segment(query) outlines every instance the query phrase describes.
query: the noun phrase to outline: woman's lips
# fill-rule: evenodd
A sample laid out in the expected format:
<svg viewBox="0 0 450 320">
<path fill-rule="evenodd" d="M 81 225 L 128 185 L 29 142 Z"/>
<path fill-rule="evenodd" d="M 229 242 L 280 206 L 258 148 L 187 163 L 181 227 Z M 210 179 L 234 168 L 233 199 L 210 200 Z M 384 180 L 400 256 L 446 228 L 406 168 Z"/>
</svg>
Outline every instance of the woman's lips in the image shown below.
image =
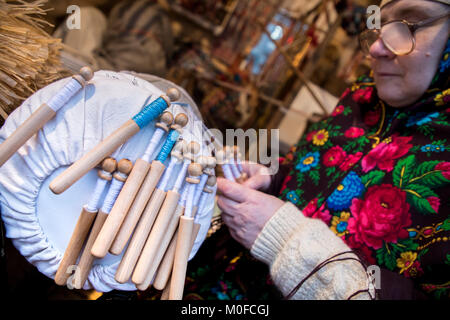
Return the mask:
<svg viewBox="0 0 450 320">
<path fill-rule="evenodd" d="M 399 77 L 402 75 L 392 73 L 384 72 L 377 72 L 374 74 L 378 77 Z"/>
</svg>

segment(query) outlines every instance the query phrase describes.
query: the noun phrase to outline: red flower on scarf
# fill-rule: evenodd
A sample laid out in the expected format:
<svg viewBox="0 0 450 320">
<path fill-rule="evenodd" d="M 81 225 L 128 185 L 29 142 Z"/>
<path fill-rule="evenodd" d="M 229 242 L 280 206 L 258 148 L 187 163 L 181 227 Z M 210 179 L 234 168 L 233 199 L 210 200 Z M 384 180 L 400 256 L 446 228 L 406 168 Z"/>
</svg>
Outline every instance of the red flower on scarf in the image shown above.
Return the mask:
<svg viewBox="0 0 450 320">
<path fill-rule="evenodd" d="M 346 130 L 344 134 L 345 136 L 345 137 L 353 139 L 356 138 L 360 137 L 365 134 L 364 129 L 356 127 L 350 127 L 350 128 Z"/>
<path fill-rule="evenodd" d="M 346 155 L 348 156 L 344 160 L 339 167 L 340 170 L 342 171 L 346 171 L 350 169 L 357 163 L 358 163 L 362 156 L 363 155 L 362 152 L 359 152 L 355 154 Z"/>
<path fill-rule="evenodd" d="M 282 188 L 280 190 L 280 195 L 287 187 L 288 182 L 292 179 L 292 176 L 290 175 L 288 175 L 284 180 L 282 184 Z"/>
<path fill-rule="evenodd" d="M 421 267 L 420 262 L 416 260 L 409 268 L 404 271 L 404 276 L 407 278 L 415 278 L 421 276 L 424 272 L 422 268 Z"/>
<path fill-rule="evenodd" d="M 443 162 L 436 165 L 435 170 L 437 170 L 441 171 L 442 175 L 448 180 L 450 180 L 450 162 Z"/>
<path fill-rule="evenodd" d="M 374 90 L 373 87 L 365 87 L 367 88 L 362 88 L 357 90 L 354 92 L 352 97 L 355 102 L 363 104 L 368 103 L 371 101 L 373 94 Z"/>
<path fill-rule="evenodd" d="M 427 200 L 432 208 L 436 213 L 439 211 L 440 203 L 440 199 L 436 197 L 428 197 Z"/>
<path fill-rule="evenodd" d="M 335 146 L 331 148 L 324 154 L 323 160 L 323 164 L 328 167 L 333 167 L 338 165 L 342 163 L 342 162 L 346 157 L 347 155 L 345 151 L 339 146 Z"/>
<path fill-rule="evenodd" d="M 309 217 L 322 220 L 323 221 L 327 224 L 329 224 L 331 220 L 331 216 L 328 210 L 324 210 L 325 208 L 325 204 L 324 202 L 320 208 L 317 207 L 318 202 L 318 198 L 314 198 L 314 199 L 310 201 L 306 207 L 302 210 L 302 213 L 307 217 Z"/>
<path fill-rule="evenodd" d="M 377 167 L 381 170 L 385 170 L 388 172 L 392 171 L 394 167 L 395 160 L 407 154 L 409 150 L 413 145 L 408 143 L 412 140 L 412 137 L 400 137 L 397 135 L 393 135 L 390 142 L 384 142 L 380 143 L 377 147 L 373 149 L 363 158 L 362 163 L 363 172 L 367 172 Z"/>
<path fill-rule="evenodd" d="M 338 105 L 333 111 L 331 115 L 334 117 L 338 115 L 342 114 L 345 108 L 343 105 Z"/>
<path fill-rule="evenodd" d="M 355 241 L 355 236 L 352 236 L 347 239 L 343 239 L 350 248 L 351 248 L 358 253 L 360 253 L 364 256 L 362 257 L 368 264 L 372 265 L 376 265 L 376 260 L 373 256 L 372 254 L 372 250 L 368 247 L 360 243 Z"/>
<path fill-rule="evenodd" d="M 311 141 L 317 132 L 318 131 L 315 131 L 308 133 L 306 137 L 306 139 L 309 143 Z"/>
<path fill-rule="evenodd" d="M 354 198 L 350 208 L 352 216 L 348 221 L 348 229 L 350 233 L 355 235 L 355 241 L 359 243 L 364 244 L 375 249 L 382 248 L 383 242 L 398 242 L 396 240 L 408 237 L 408 233 L 405 228 L 411 225 L 411 216 L 409 210 L 410 206 L 406 201 L 406 193 L 395 186 L 385 184 L 370 187 L 367 191 L 363 200 Z"/>
<path fill-rule="evenodd" d="M 378 108 L 377 110 L 373 110 L 367 111 L 365 115 L 364 116 L 364 123 L 369 126 L 373 126 L 377 124 L 379 121 L 381 114 L 380 110 Z"/>
<path fill-rule="evenodd" d="M 344 92 L 342 94 L 339 100 L 343 100 L 351 91 L 350 88 L 346 88 Z"/>
</svg>

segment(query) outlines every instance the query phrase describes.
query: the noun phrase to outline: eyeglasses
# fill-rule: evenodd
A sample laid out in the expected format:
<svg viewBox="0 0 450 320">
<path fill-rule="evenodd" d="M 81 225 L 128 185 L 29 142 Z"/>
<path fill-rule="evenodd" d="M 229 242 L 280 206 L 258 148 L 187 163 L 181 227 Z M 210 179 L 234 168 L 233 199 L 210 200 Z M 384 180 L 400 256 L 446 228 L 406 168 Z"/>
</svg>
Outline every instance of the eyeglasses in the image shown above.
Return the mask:
<svg viewBox="0 0 450 320">
<path fill-rule="evenodd" d="M 360 34 L 359 38 L 362 50 L 366 56 L 370 56 L 370 47 L 380 38 L 386 48 L 396 55 L 406 55 L 410 53 L 414 50 L 416 44 L 415 37 L 415 33 L 418 29 L 429 25 L 441 19 L 450 17 L 450 13 L 446 13 L 446 14 L 424 20 L 417 23 L 411 23 L 405 20 L 395 20 L 383 24 L 380 29 L 370 29 L 365 31 Z"/>
</svg>

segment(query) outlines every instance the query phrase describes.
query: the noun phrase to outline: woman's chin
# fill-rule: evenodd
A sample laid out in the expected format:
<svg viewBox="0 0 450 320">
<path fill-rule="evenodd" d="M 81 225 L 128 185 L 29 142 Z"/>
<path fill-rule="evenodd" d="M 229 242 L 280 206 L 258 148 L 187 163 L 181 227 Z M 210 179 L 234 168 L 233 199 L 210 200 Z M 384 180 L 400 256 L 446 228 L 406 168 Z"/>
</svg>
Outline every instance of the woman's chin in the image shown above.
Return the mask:
<svg viewBox="0 0 450 320">
<path fill-rule="evenodd" d="M 377 92 L 380 99 L 389 105 L 393 107 L 400 108 L 408 106 L 412 104 L 417 100 L 409 95 L 403 94 L 401 90 L 394 86 L 389 86 L 385 84 L 381 86 L 377 86 Z"/>
</svg>

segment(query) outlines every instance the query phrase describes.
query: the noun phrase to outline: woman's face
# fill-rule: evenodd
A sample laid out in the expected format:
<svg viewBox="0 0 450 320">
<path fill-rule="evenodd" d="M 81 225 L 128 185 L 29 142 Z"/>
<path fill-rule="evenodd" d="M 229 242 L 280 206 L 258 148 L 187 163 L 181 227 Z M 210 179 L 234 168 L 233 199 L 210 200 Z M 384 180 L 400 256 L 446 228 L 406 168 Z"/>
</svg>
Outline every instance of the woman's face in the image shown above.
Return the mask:
<svg viewBox="0 0 450 320">
<path fill-rule="evenodd" d="M 379 97 L 393 107 L 403 107 L 411 105 L 423 95 L 428 88 L 435 74 L 449 36 L 449 26 L 448 19 L 444 18 L 432 24 L 418 29 L 415 33 L 416 45 L 414 50 L 409 55 L 398 56 L 388 50 L 380 39 L 373 44 L 370 49 L 372 67 Z M 444 14 L 447 9 L 445 5 L 429 1 L 417 0 L 401 0 L 383 8 L 381 14 L 381 23 L 399 19 L 414 23 Z"/>
</svg>

